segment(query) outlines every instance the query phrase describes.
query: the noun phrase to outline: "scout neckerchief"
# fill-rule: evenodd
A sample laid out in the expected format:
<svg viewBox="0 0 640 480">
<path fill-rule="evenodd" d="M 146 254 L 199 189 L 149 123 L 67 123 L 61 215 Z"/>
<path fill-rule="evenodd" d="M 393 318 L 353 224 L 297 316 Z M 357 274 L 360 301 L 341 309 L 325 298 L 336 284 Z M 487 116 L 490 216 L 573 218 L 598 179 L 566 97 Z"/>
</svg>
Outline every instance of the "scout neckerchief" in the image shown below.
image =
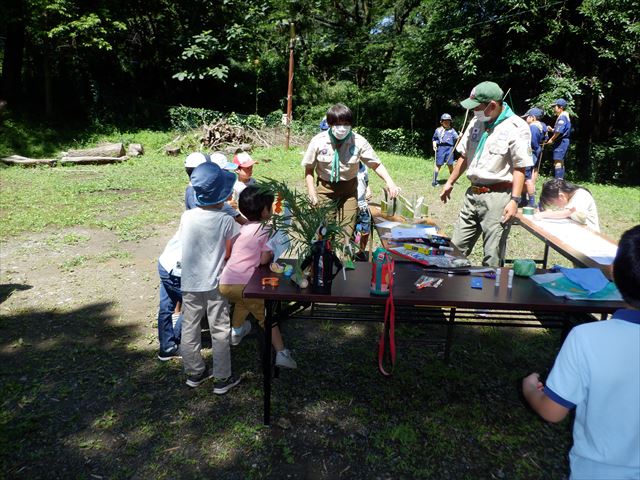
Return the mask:
<svg viewBox="0 0 640 480">
<path fill-rule="evenodd" d="M 503 121 L 510 117 L 514 115 L 508 104 L 504 103 L 504 107 L 502 112 L 494 122 L 486 124 L 485 129 L 482 135 L 477 147 L 472 161 L 479 159 L 482 152 L 487 139 L 489 135 L 489 131 L 492 130 Z"/>
<path fill-rule="evenodd" d="M 332 183 L 337 183 L 339 180 L 340 168 L 339 149 L 342 145 L 346 141 L 353 135 L 351 129 L 348 134 L 344 138 L 340 140 L 335 137 L 332 132 L 330 127 L 328 131 L 329 136 L 334 150 L 334 154 L 331 168 L 330 181 Z"/>
</svg>

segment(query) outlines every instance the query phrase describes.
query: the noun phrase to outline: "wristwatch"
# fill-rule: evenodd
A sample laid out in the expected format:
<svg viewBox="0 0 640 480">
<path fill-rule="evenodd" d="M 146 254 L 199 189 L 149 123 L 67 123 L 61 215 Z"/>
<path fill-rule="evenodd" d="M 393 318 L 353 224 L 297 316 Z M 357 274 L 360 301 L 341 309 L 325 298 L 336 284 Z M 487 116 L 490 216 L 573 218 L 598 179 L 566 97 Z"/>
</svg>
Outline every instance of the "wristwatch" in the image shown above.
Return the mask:
<svg viewBox="0 0 640 480">
<path fill-rule="evenodd" d="M 515 201 L 517 203 L 515 204 L 519 204 L 521 200 L 521 196 L 516 196 L 512 195 L 511 198 L 511 200 Z"/>
</svg>

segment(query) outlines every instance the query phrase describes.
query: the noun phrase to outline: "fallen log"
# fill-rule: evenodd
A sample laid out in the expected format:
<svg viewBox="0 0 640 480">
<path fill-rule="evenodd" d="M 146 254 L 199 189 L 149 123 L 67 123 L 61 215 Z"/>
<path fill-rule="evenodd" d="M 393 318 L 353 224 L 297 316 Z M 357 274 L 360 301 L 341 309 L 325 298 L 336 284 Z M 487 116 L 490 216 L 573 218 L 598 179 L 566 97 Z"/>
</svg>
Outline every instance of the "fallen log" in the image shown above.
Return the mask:
<svg viewBox="0 0 640 480">
<path fill-rule="evenodd" d="M 61 158 L 60 161 L 61 164 L 99 164 L 120 163 L 125 161 L 129 159 L 129 157 L 125 155 L 116 158 L 114 157 L 90 156 L 81 156 L 74 157 L 66 156 Z"/>
<path fill-rule="evenodd" d="M 112 143 L 98 146 L 90 149 L 70 150 L 65 154 L 65 157 L 112 157 L 117 158 L 125 155 L 125 150 L 122 143 Z"/>
<path fill-rule="evenodd" d="M 144 149 L 142 145 L 142 144 L 137 143 L 133 143 L 128 146 L 127 153 L 127 155 L 131 157 L 135 157 L 139 156 L 144 155 Z"/>
<path fill-rule="evenodd" d="M 169 156 L 178 156 L 181 152 L 181 148 L 177 146 L 166 146 L 165 149 L 165 154 Z"/>
<path fill-rule="evenodd" d="M 55 166 L 57 159 L 34 159 L 17 155 L 12 155 L 8 157 L 0 158 L 0 161 L 8 165 L 16 165 L 29 166 L 44 165 Z"/>
</svg>

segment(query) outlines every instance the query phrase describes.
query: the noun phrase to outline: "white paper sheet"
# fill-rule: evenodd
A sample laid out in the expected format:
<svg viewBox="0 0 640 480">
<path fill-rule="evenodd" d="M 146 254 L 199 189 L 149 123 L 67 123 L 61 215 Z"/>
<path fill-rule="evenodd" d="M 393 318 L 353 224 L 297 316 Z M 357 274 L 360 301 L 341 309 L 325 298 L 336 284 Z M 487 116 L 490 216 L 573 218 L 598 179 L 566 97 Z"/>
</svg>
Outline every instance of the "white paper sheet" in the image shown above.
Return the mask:
<svg viewBox="0 0 640 480">
<path fill-rule="evenodd" d="M 401 225 L 401 223 L 400 222 L 388 221 L 384 221 L 379 223 L 378 224 L 377 222 L 376 227 L 381 228 L 386 228 L 390 229 Z"/>
<path fill-rule="evenodd" d="M 612 264 L 617 252 L 617 246 L 601 237 L 588 229 L 567 220 L 560 221 L 549 219 L 543 219 L 539 220 L 533 219 L 534 223 L 547 232 L 563 241 L 601 265 L 608 265 Z"/>
<path fill-rule="evenodd" d="M 437 234 L 437 229 L 432 226 L 426 226 L 424 227 L 417 227 L 407 228 L 399 227 L 393 228 L 391 233 L 393 239 L 398 240 L 413 238 L 425 238 L 429 235 L 433 235 Z"/>
</svg>

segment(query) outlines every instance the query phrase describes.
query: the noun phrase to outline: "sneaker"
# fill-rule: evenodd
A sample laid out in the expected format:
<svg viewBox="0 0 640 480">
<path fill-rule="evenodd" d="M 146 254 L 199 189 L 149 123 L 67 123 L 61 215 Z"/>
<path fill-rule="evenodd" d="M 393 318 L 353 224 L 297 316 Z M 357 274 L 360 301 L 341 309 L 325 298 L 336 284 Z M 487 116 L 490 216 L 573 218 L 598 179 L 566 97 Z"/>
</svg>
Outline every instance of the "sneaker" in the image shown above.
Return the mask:
<svg viewBox="0 0 640 480">
<path fill-rule="evenodd" d="M 246 320 L 240 328 L 232 327 L 231 338 L 230 343 L 234 346 L 238 345 L 247 334 L 251 332 L 252 326 L 250 320 Z"/>
<path fill-rule="evenodd" d="M 291 353 L 289 349 L 285 349 L 276 353 L 275 365 L 279 367 L 287 368 L 292 369 L 297 369 L 297 363 L 292 357 Z"/>
<path fill-rule="evenodd" d="M 213 375 L 210 369 L 207 366 L 204 371 L 200 375 L 192 376 L 187 376 L 186 384 L 191 388 L 195 388 L 199 386 L 208 379 L 213 378 Z"/>
<path fill-rule="evenodd" d="M 178 359 L 182 358 L 180 352 L 179 347 L 180 346 L 176 345 L 174 347 L 169 350 L 166 351 L 160 350 L 158 355 L 158 359 L 161 361 L 168 361 L 172 359 Z"/>
<path fill-rule="evenodd" d="M 231 389 L 240 383 L 241 379 L 233 375 L 231 375 L 224 379 L 219 379 L 214 380 L 214 386 L 213 393 L 220 395 L 225 394 Z"/>
<path fill-rule="evenodd" d="M 435 180 L 433 180 L 431 184 L 433 186 L 431 187 L 435 187 L 438 186 L 438 182 Z"/>
</svg>

